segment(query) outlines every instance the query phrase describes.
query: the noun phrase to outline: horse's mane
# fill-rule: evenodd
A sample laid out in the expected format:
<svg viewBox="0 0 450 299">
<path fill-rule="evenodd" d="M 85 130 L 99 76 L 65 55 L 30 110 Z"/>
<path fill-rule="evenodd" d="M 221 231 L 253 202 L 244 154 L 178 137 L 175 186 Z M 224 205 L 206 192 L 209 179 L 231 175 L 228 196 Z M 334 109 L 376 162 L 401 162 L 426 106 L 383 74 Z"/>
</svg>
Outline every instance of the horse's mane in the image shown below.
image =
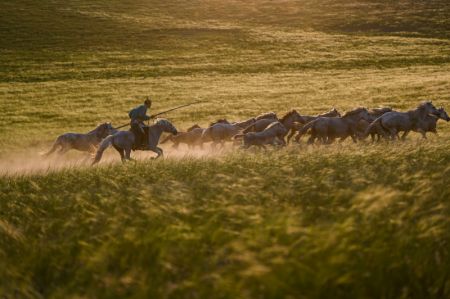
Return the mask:
<svg viewBox="0 0 450 299">
<path fill-rule="evenodd" d="M 298 112 L 294 109 L 290 111 L 285 114 L 280 120 L 280 122 L 283 122 L 288 118 L 294 114 L 298 114 Z"/>
<path fill-rule="evenodd" d="M 320 114 L 317 115 L 317 117 L 328 117 L 333 115 L 340 116 L 340 114 L 336 108 L 334 107 L 327 112 Z"/>
<path fill-rule="evenodd" d="M 365 110 L 367 111 L 367 109 L 363 107 L 358 107 L 360 108 L 357 108 L 353 110 L 347 112 L 342 116 L 343 118 L 346 117 L 354 115 L 359 113 Z"/>
<path fill-rule="evenodd" d="M 277 118 L 277 117 L 275 112 L 266 112 L 268 113 L 263 113 L 255 117 L 254 119 L 257 120 L 268 118 Z"/>
<path fill-rule="evenodd" d="M 417 109 L 419 109 L 423 108 L 428 105 L 432 105 L 433 107 L 432 101 L 424 101 L 420 103 L 417 107 Z"/>
<path fill-rule="evenodd" d="M 197 128 L 199 128 L 201 127 L 197 124 L 196 124 L 192 126 L 187 129 L 187 132 L 189 132 Z"/>
<path fill-rule="evenodd" d="M 369 114 L 377 116 L 377 115 L 381 115 L 385 113 L 393 111 L 392 110 L 392 108 L 388 107 L 384 107 L 380 108 L 373 108 L 369 110 Z"/>
<path fill-rule="evenodd" d="M 218 120 L 209 124 L 209 126 L 212 126 L 219 123 L 225 123 L 229 124 L 228 120 L 224 119 L 218 119 Z"/>
<path fill-rule="evenodd" d="M 101 128 L 102 132 L 108 124 L 109 123 L 101 123 L 103 124 L 98 124 L 95 128 L 87 133 L 88 134 L 98 133 L 98 132 Z"/>
</svg>

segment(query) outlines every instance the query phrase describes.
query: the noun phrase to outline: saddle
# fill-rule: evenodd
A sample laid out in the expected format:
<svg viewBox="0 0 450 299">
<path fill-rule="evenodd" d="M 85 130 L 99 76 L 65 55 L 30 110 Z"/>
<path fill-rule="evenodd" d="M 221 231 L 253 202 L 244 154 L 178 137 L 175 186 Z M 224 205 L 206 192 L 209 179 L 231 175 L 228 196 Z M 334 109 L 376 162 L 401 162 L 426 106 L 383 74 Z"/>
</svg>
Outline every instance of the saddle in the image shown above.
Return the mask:
<svg viewBox="0 0 450 299">
<path fill-rule="evenodd" d="M 135 128 L 130 129 L 132 133 L 133 133 L 135 137 L 135 141 L 132 147 L 132 151 L 139 150 L 147 149 L 148 145 L 149 127 L 143 127 L 144 133 L 142 133 L 139 129 L 135 129 Z"/>
</svg>

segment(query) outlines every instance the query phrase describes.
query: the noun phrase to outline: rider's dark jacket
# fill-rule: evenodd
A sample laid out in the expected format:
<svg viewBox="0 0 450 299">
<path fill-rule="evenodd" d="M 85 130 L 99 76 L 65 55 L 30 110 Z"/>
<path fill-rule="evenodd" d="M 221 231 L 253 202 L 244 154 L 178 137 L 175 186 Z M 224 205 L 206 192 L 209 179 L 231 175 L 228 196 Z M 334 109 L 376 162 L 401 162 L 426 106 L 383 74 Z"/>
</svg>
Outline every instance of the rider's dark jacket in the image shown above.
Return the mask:
<svg viewBox="0 0 450 299">
<path fill-rule="evenodd" d="M 129 116 L 131 120 L 134 120 L 145 121 L 150 119 L 150 117 L 146 115 L 148 107 L 144 104 L 133 109 L 129 112 Z"/>
</svg>

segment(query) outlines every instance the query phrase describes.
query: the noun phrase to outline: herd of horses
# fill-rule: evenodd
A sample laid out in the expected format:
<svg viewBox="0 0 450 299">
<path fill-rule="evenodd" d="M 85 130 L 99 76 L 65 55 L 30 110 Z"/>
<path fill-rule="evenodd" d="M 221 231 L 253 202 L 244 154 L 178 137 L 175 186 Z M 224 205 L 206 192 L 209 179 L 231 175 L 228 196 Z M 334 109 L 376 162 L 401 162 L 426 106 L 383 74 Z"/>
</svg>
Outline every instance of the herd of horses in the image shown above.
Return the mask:
<svg viewBox="0 0 450 299">
<path fill-rule="evenodd" d="M 424 139 L 428 131 L 437 134 L 436 125 L 438 120 L 442 119 L 448 122 L 450 118 L 443 108 L 436 108 L 431 101 L 421 102 L 415 109 L 407 111 L 395 111 L 389 107 L 370 109 L 360 107 L 342 114 L 334 108 L 325 113 L 313 116 L 301 115 L 295 108 L 279 118 L 275 112 L 265 113 L 243 121 L 231 122 L 225 119 L 220 119 L 203 128 L 196 124 L 185 131 L 180 132 L 167 119 L 157 119 L 154 124 L 149 126 L 147 131 L 148 145 L 146 149 L 156 153 L 158 157 L 163 156 L 163 150 L 157 144 L 172 142 L 175 149 L 181 144 L 185 144 L 191 149 L 197 147 L 203 148 L 204 144 L 210 143 L 213 149 L 228 142 L 247 148 L 254 146 L 264 148 L 268 145 L 285 146 L 294 138 L 295 142 L 299 142 L 303 135 L 310 133 L 307 144 L 312 144 L 318 141 L 323 144 L 331 144 L 338 138 L 342 141 L 350 137 L 355 143 L 359 140 L 364 140 L 370 135 L 372 141 L 404 139 L 411 131 L 420 133 Z M 113 146 L 120 154 L 122 161 L 130 160 L 135 140 L 134 132 L 128 131 L 118 131 L 109 123 L 103 123 L 87 134 L 67 133 L 58 137 L 49 152 L 43 155 L 48 156 L 57 150 L 60 154 L 72 149 L 88 152 L 94 154 L 93 165 L 101 160 L 103 153 L 108 147 Z M 160 137 L 165 132 L 170 134 L 160 142 Z"/>
</svg>

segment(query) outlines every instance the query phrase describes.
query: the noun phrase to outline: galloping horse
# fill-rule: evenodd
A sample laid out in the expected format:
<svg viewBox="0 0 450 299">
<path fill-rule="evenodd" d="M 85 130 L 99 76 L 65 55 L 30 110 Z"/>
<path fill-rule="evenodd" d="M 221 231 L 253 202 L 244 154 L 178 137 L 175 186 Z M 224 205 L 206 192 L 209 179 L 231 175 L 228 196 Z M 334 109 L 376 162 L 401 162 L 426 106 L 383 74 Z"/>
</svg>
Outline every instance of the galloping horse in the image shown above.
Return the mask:
<svg viewBox="0 0 450 299">
<path fill-rule="evenodd" d="M 132 149 L 135 142 L 135 136 L 133 132 L 129 131 L 119 131 L 114 134 L 109 136 L 102 141 L 96 153 L 96 155 L 92 164 L 96 164 L 101 160 L 103 153 L 108 147 L 112 145 L 119 153 L 121 157 L 122 161 L 131 160 L 130 154 Z M 148 127 L 148 149 L 158 154 L 156 158 L 157 158 L 163 155 L 163 150 L 157 146 L 162 133 L 165 132 L 171 133 L 175 135 L 177 134 L 177 130 L 168 120 L 164 119 L 158 119 L 155 124 Z"/>
<path fill-rule="evenodd" d="M 59 148 L 58 154 L 63 154 L 69 150 L 73 149 L 86 152 L 93 153 L 95 152 L 97 147 L 102 140 L 109 135 L 114 133 L 117 131 L 112 127 L 111 123 L 103 123 L 95 128 L 95 129 L 85 134 L 77 133 L 66 133 L 62 135 L 58 136 L 51 149 L 46 153 L 42 155 L 46 157 L 50 155 L 54 152 Z"/>
<path fill-rule="evenodd" d="M 341 138 L 341 142 L 350 136 L 356 144 L 357 141 L 356 136 L 356 124 L 362 119 L 368 120 L 369 116 L 366 108 L 358 108 L 344 114 L 342 117 L 320 117 L 313 121 L 306 124 L 299 132 L 300 136 L 306 133 L 311 128 L 311 136 L 307 143 L 311 144 L 315 142 L 313 141 L 317 138 L 323 142 L 321 143 L 332 143 L 337 138 Z"/>
<path fill-rule="evenodd" d="M 400 132 L 404 132 L 402 138 L 404 139 L 409 132 L 417 127 L 418 124 L 422 121 L 430 114 L 439 115 L 438 109 L 433 105 L 431 101 L 427 101 L 421 103 L 417 108 L 404 112 L 393 111 L 383 114 L 371 123 L 367 129 L 366 128 L 365 137 L 369 134 L 373 127 L 379 126 L 383 129 L 383 133 L 387 138 L 389 135 L 392 140 L 399 138 L 398 133 Z"/>
</svg>

